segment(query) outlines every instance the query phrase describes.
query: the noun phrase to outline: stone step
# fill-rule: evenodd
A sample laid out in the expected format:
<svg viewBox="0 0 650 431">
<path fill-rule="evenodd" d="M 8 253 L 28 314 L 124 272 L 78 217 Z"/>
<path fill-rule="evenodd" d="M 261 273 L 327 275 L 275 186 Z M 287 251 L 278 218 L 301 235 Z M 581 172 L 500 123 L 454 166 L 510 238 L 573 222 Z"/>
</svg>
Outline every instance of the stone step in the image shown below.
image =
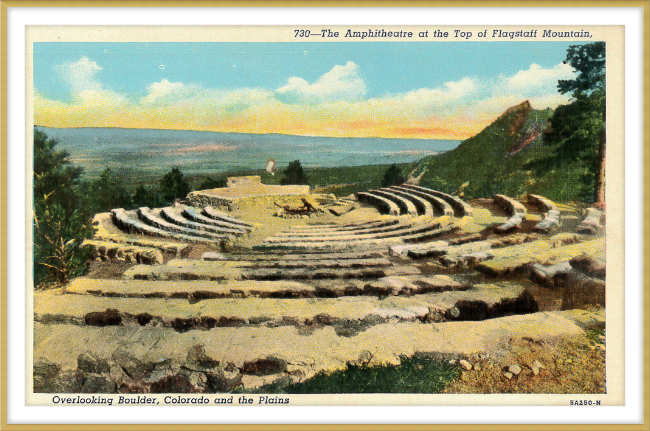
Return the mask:
<svg viewBox="0 0 650 431">
<path fill-rule="evenodd" d="M 192 221 L 199 223 L 203 225 L 207 225 L 214 226 L 218 228 L 232 229 L 238 232 L 249 232 L 252 228 L 245 225 L 232 223 L 219 219 L 213 219 L 205 216 L 201 214 L 200 210 L 194 207 L 186 206 L 182 208 L 182 215 L 186 218 Z"/>
<path fill-rule="evenodd" d="M 438 191 L 418 186 L 408 184 L 404 184 L 401 186 L 412 190 L 416 190 L 433 196 L 441 198 L 451 205 L 455 212 L 456 217 L 466 217 L 464 216 L 473 217 L 473 212 L 472 207 L 467 203 L 461 199 L 457 197 Z"/>
<path fill-rule="evenodd" d="M 537 241 L 520 246 L 509 247 L 499 250 L 490 251 L 492 258 L 477 265 L 477 269 L 486 274 L 493 276 L 502 276 L 516 271 L 522 269 L 528 265 L 535 263 L 546 265 L 569 260 L 585 253 L 596 253 L 600 250 L 604 249 L 604 239 L 599 239 L 568 245 L 553 248 L 547 241 Z M 521 249 L 514 251 L 514 247 L 521 247 Z"/>
<path fill-rule="evenodd" d="M 539 195 L 529 194 L 527 196 L 529 202 L 540 207 L 543 212 L 557 211 L 558 209 L 554 202 L 547 198 Z"/>
<path fill-rule="evenodd" d="M 441 223 L 437 221 L 416 221 L 409 224 L 402 224 L 395 228 L 380 228 L 383 229 L 391 229 L 387 231 L 382 231 L 375 233 L 368 233 L 337 235 L 331 234 L 327 236 L 304 237 L 296 236 L 276 236 L 264 239 L 264 242 L 271 243 L 296 242 L 322 242 L 345 241 L 357 241 L 395 237 L 407 236 L 428 231 L 437 229 L 441 227 Z"/>
<path fill-rule="evenodd" d="M 586 208 L 586 215 L 582 222 L 578 225 L 577 231 L 581 233 L 594 234 L 598 231 L 601 226 L 600 222 L 602 215 L 601 211 L 594 208 Z"/>
<path fill-rule="evenodd" d="M 180 208 L 162 208 L 160 214 L 163 219 L 173 224 L 188 228 L 195 230 L 227 235 L 240 236 L 248 232 L 242 229 L 234 229 L 199 223 L 185 218 Z"/>
<path fill-rule="evenodd" d="M 544 219 L 535 225 L 535 230 L 547 233 L 560 225 L 560 211 L 551 209 L 544 215 Z"/>
<path fill-rule="evenodd" d="M 213 244 L 219 244 L 222 242 L 213 238 L 208 238 L 181 233 L 163 230 L 153 226 L 144 223 L 138 219 L 136 213 L 131 211 L 126 211 L 123 209 L 113 209 L 111 212 L 111 217 L 115 225 L 121 229 L 132 234 L 139 234 L 170 238 L 188 242 L 206 243 Z"/>
<path fill-rule="evenodd" d="M 249 297 L 270 298 L 309 298 L 318 297 L 329 298 L 345 296 L 390 296 L 403 295 L 408 296 L 425 293 L 470 289 L 469 285 L 455 281 L 451 277 L 442 275 L 430 276 L 412 275 L 408 276 L 392 276 L 366 281 L 352 279 L 332 280 L 315 280 L 308 283 L 278 280 L 279 281 L 258 281 L 254 280 L 221 282 L 205 281 L 165 281 L 98 279 L 82 277 L 74 279 L 63 289 L 63 293 L 111 297 L 140 298 L 164 298 L 187 299 L 191 302 L 216 298 L 245 298 Z"/>
<path fill-rule="evenodd" d="M 93 240 L 85 240 L 81 245 L 91 247 L 93 259 L 100 261 L 114 261 L 131 262 L 145 264 L 163 264 L 163 255 L 161 250 L 157 248 L 136 246 L 128 244 L 121 244 L 108 241 L 104 241 L 92 239 Z"/>
<path fill-rule="evenodd" d="M 495 203 L 503 207 L 508 212 L 510 216 L 514 216 L 517 214 L 523 214 L 524 220 L 527 213 L 525 206 L 518 201 L 505 195 L 498 194 L 494 196 L 494 203 Z"/>
<path fill-rule="evenodd" d="M 526 337 L 544 342 L 559 338 L 584 335 L 583 327 L 604 323 L 604 311 L 572 311 L 544 312 L 479 321 L 434 323 L 426 325 L 416 322 L 397 323 L 392 321 L 371 326 L 351 337 L 338 335 L 336 327 L 328 325 L 309 330 L 288 326 L 216 327 L 208 331 L 179 332 L 165 327 L 116 326 L 98 327 L 59 324 L 55 325 L 34 324 L 34 391 L 43 393 L 126 392 L 134 393 L 193 392 L 198 396 L 202 393 L 228 392 L 238 385 L 249 391 L 281 378 L 302 381 L 322 371 L 329 372 L 346 369 L 348 363 L 362 361 L 370 355 L 370 365 L 399 364 L 399 358 L 419 352 L 428 352 L 459 356 L 491 351 L 497 343 Z"/>
<path fill-rule="evenodd" d="M 254 228 L 254 225 L 250 223 L 237 218 L 232 217 L 210 206 L 206 206 L 203 210 L 203 214 L 210 218 L 214 220 L 219 220 L 227 222 L 232 224 L 239 225 L 249 228 Z"/>
<path fill-rule="evenodd" d="M 388 296 L 383 299 L 376 296 L 344 296 L 332 298 L 263 298 L 251 296 L 243 298 L 223 297 L 212 298 L 204 296 L 194 301 L 178 298 L 158 298 L 108 297 L 95 295 L 62 293 L 60 289 L 39 292 L 34 298 L 34 309 L 35 321 L 50 324 L 63 323 L 96 326 L 158 326 L 171 327 L 177 330 L 206 329 L 223 326 L 268 325 L 311 326 L 315 321 L 323 325 L 335 325 L 348 321 L 364 321 L 375 324 L 392 319 L 399 321 L 483 320 L 513 313 L 522 314 L 538 311 L 536 302 L 523 287 L 516 285 L 495 285 L 485 284 L 475 286 L 471 289 L 418 294 L 413 296 Z M 392 288 L 403 289 L 409 282 L 399 279 L 370 282 L 368 290 L 379 289 L 384 292 Z"/>
<path fill-rule="evenodd" d="M 298 260 L 315 260 L 364 259 L 384 257 L 385 253 L 382 249 L 371 249 L 366 251 L 337 253 L 323 253 L 301 254 L 286 254 L 282 253 L 264 254 L 246 254 L 232 255 L 235 259 L 254 262 L 267 261 Z"/>
<path fill-rule="evenodd" d="M 361 202 L 365 202 L 377 207 L 381 212 L 391 215 L 395 215 L 395 216 L 400 214 L 400 209 L 397 204 L 390 200 L 384 197 L 371 192 L 358 192 L 356 195 L 358 200 Z"/>
<path fill-rule="evenodd" d="M 141 207 L 137 209 L 137 216 L 144 222 L 158 229 L 190 236 L 199 237 L 215 240 L 221 240 L 229 238 L 229 235 L 223 234 L 217 234 L 184 227 L 168 222 L 159 216 L 157 212 L 147 207 Z"/>
<path fill-rule="evenodd" d="M 516 234 L 494 239 L 472 243 L 464 244 L 460 246 L 448 247 L 447 252 L 440 260 L 443 265 L 453 267 L 478 263 L 486 260 L 498 258 L 508 259 L 509 258 L 518 258 L 522 256 L 529 256 L 536 253 L 543 252 L 555 247 L 576 243 L 580 241 L 578 235 L 570 233 L 562 233 L 554 236 L 546 240 L 537 240 L 538 236 L 535 234 Z"/>
<path fill-rule="evenodd" d="M 433 205 L 426 199 L 411 192 L 408 192 L 402 189 L 395 187 L 388 188 L 383 188 L 381 189 L 410 200 L 415 206 L 420 214 L 427 217 L 435 217 L 434 209 Z M 453 214 L 447 214 L 452 216 Z"/>
<path fill-rule="evenodd" d="M 276 233 L 273 238 L 289 238 L 312 239 L 327 238 L 343 236 L 360 236 L 388 232 L 393 232 L 406 229 L 412 226 L 412 224 L 404 224 L 399 223 L 387 226 L 361 228 L 354 230 L 343 230 L 339 231 L 335 230 L 320 231 L 298 232 L 292 230 Z"/>
<path fill-rule="evenodd" d="M 225 262 L 221 261 L 213 262 L 206 261 L 174 259 L 163 265 L 150 266 L 146 265 L 135 265 L 124 272 L 123 278 L 137 280 L 244 280 L 295 280 L 318 279 L 355 278 L 376 278 L 394 275 L 408 275 L 419 274 L 419 270 L 412 266 L 372 266 L 365 268 L 359 268 L 350 263 L 350 268 L 340 267 L 320 267 L 312 264 L 319 261 L 305 261 L 311 263 L 304 267 L 298 268 L 272 268 L 252 267 L 250 262 Z M 325 261 L 337 265 L 336 261 Z"/>
<path fill-rule="evenodd" d="M 441 214 L 444 216 L 454 217 L 454 210 L 450 204 L 446 200 L 432 194 L 417 189 L 400 186 L 392 186 L 391 189 L 404 192 L 410 194 L 420 197 L 426 200 Z"/>
<path fill-rule="evenodd" d="M 370 221 L 366 223 L 361 223 L 343 224 L 339 225 L 335 224 L 311 225 L 291 225 L 290 227 L 291 231 L 295 231 L 297 233 L 309 233 L 313 231 L 319 232 L 321 231 L 325 232 L 332 231 L 345 231 L 350 230 L 354 231 L 366 229 L 371 229 L 399 224 L 400 220 L 397 218 L 389 218 L 382 220 Z"/>
<path fill-rule="evenodd" d="M 385 189 L 381 189 L 377 190 L 371 190 L 367 193 L 372 193 L 390 200 L 397 204 L 400 209 L 401 214 L 404 214 L 413 216 L 417 216 L 418 212 L 413 202 L 412 201 L 397 194 L 393 193 L 389 190 Z"/>
</svg>

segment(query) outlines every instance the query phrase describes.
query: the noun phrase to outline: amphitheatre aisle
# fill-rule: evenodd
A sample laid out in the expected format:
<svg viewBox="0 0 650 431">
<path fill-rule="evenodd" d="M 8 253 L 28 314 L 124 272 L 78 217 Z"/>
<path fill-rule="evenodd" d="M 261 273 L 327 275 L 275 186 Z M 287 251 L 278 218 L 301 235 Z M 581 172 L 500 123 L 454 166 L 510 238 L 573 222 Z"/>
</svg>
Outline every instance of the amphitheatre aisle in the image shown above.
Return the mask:
<svg viewBox="0 0 650 431">
<path fill-rule="evenodd" d="M 190 192 L 186 200 L 165 208 L 115 209 L 95 216 L 96 235 L 87 242 L 95 252 L 89 273 L 59 288 L 34 292 L 34 392 L 218 392 L 255 389 L 277 381 L 301 382 L 323 371 L 343 370 L 349 363 L 398 364 L 403 357 L 423 353 L 455 360 L 490 356 L 506 358 L 509 341 L 527 339 L 542 343 L 565 337 L 583 337 L 586 329 L 605 326 L 604 213 L 575 204 L 559 204 L 540 196 L 511 197 L 497 194 L 494 198 L 469 201 L 410 183 L 343 197 L 310 193 L 309 186 L 267 186 L 256 177 L 229 178 L 227 188 Z"/>
</svg>

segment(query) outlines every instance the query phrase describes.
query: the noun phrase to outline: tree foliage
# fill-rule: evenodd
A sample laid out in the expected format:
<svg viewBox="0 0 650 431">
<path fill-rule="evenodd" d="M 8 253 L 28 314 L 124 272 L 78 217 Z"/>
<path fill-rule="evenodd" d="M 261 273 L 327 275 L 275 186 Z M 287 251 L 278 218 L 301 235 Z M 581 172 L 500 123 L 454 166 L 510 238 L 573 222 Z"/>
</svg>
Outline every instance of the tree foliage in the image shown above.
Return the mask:
<svg viewBox="0 0 650 431">
<path fill-rule="evenodd" d="M 208 177 L 199 185 L 199 190 L 205 190 L 217 188 L 222 188 L 226 187 L 227 183 L 227 182 L 226 178 L 222 177 L 212 178 L 213 177 Z"/>
<path fill-rule="evenodd" d="M 144 207 L 148 207 L 152 208 L 159 207 L 163 205 L 163 203 L 158 193 L 155 192 L 140 184 L 133 194 L 131 198 L 131 206 L 134 208 Z"/>
<path fill-rule="evenodd" d="M 385 172 L 382 181 L 382 187 L 388 187 L 403 184 L 406 180 L 402 171 L 400 167 L 396 164 L 392 164 Z"/>
<path fill-rule="evenodd" d="M 283 173 L 283 177 L 280 182 L 283 185 L 301 185 L 308 184 L 308 178 L 299 160 L 295 160 L 290 162 L 286 169 L 285 169 Z"/>
<path fill-rule="evenodd" d="M 92 212 L 84 206 L 79 190 L 82 169 L 74 166 L 69 160 L 69 152 L 59 151 L 55 148 L 58 142 L 47 137 L 43 132 L 34 131 L 33 200 L 33 240 L 34 280 L 35 286 L 50 282 L 65 283 L 68 279 L 84 270 L 89 256 L 89 250 L 82 246 L 83 240 L 93 235 L 91 220 Z"/>
<path fill-rule="evenodd" d="M 163 198 L 168 202 L 183 198 L 189 193 L 190 189 L 188 181 L 184 179 L 184 176 L 178 167 L 173 167 L 171 171 L 164 175 L 160 181 L 160 189 L 163 195 Z"/>
<path fill-rule="evenodd" d="M 604 176 L 606 143 L 605 138 L 606 123 L 605 68 L 605 42 L 597 42 L 590 44 L 573 46 L 569 47 L 565 63 L 569 63 L 577 72 L 576 78 L 571 80 L 559 80 L 558 91 L 563 94 L 570 93 L 572 97 L 569 104 L 559 106 L 550 121 L 550 128 L 544 135 L 544 143 L 557 147 L 554 156 L 540 164 L 544 169 L 555 168 L 567 162 L 580 162 L 588 169 L 583 179 L 586 184 L 594 189 L 594 202 L 604 202 Z"/>
</svg>

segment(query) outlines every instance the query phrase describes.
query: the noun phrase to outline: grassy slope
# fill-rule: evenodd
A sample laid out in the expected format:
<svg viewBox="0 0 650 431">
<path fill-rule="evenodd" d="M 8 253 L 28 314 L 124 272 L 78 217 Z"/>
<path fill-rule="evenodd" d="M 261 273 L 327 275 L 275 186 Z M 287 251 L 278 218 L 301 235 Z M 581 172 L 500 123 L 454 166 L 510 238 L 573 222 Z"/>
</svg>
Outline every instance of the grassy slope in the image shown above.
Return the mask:
<svg viewBox="0 0 650 431">
<path fill-rule="evenodd" d="M 502 193 L 513 196 L 519 196 L 529 192 L 544 195 L 556 200 L 563 201 L 583 199 L 584 188 L 581 182 L 582 170 L 576 165 L 570 165 L 563 168 L 539 174 L 525 168 L 527 163 L 550 156 L 555 149 L 542 143 L 542 133 L 552 114 L 551 110 L 540 111 L 531 109 L 529 103 L 525 102 L 520 105 L 511 108 L 494 122 L 477 135 L 465 141 L 452 151 L 422 159 L 413 172 L 417 176 L 424 172 L 419 185 L 455 192 L 463 183 L 469 183 L 464 192 L 467 198 L 491 197 L 495 194 Z M 529 143 L 514 155 L 508 154 L 525 143 Z"/>
</svg>

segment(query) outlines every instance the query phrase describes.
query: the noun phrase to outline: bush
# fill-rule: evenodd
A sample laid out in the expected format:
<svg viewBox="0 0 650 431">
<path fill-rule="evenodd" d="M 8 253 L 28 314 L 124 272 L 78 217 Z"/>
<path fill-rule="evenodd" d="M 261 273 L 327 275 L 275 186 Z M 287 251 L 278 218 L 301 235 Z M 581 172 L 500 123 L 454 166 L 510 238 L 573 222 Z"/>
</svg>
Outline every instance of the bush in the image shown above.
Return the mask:
<svg viewBox="0 0 650 431">
<path fill-rule="evenodd" d="M 283 185 L 301 185 L 308 184 L 308 178 L 303 169 L 299 160 L 294 161 L 289 163 L 289 164 L 283 173 L 283 177 L 280 182 Z"/>
<path fill-rule="evenodd" d="M 396 164 L 392 164 L 386 171 L 383 177 L 382 184 L 383 187 L 388 187 L 396 185 L 402 185 L 406 180 L 404 176 L 400 167 Z"/>
<path fill-rule="evenodd" d="M 92 211 L 85 206 L 79 188 L 82 169 L 74 166 L 69 160 L 69 152 L 54 149 L 59 142 L 47 138 L 43 132 L 34 131 L 33 208 L 34 282 L 35 286 L 52 282 L 63 285 L 70 277 L 80 274 L 85 268 L 91 252 L 81 245 L 84 239 L 92 237 L 94 231 L 91 224 Z"/>
<path fill-rule="evenodd" d="M 200 184 L 199 189 L 200 190 L 205 190 L 209 189 L 222 188 L 226 187 L 227 183 L 226 179 L 223 177 L 214 178 L 208 177 Z"/>
</svg>

